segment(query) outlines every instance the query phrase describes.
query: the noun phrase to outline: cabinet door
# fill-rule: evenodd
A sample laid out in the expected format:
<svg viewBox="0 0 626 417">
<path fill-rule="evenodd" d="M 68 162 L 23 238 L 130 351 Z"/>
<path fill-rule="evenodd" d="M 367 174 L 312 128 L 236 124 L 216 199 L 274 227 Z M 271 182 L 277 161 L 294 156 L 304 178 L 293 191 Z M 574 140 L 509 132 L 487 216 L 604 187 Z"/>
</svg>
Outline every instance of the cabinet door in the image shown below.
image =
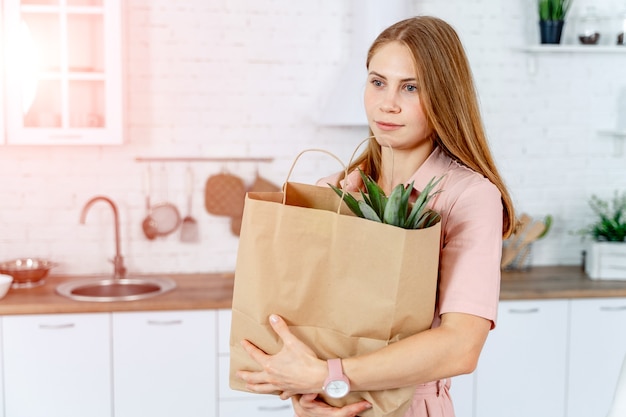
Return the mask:
<svg viewBox="0 0 626 417">
<path fill-rule="evenodd" d="M 158 416 L 213 417 L 217 414 L 216 357 L 216 311 L 191 311 L 113 313 L 114 392 L 116 417 Z"/>
<path fill-rule="evenodd" d="M 606 416 L 610 408 L 622 363 L 626 354 L 626 298 L 604 298 L 600 299 L 571 300 L 571 324 L 570 367 L 568 397 L 568 417 Z"/>
<path fill-rule="evenodd" d="M 497 326 L 490 334 L 483 350 L 476 374 L 476 415 L 482 417 L 557 417 L 565 415 L 565 394 L 568 315 L 568 300 L 551 300 L 549 301 L 505 301 L 500 303 Z"/>
<path fill-rule="evenodd" d="M 111 417 L 111 368 L 110 335 L 110 314 L 69 314 L 49 315 L 3 316 L 3 352 L 5 399 L 5 416 L 10 417 L 31 417 L 35 416 L 58 417 Z"/>
<path fill-rule="evenodd" d="M 121 0 L 4 0 L 4 12 L 6 35 L 6 84 L 9 100 L 5 100 L 7 119 L 7 142 L 17 144 L 113 144 L 122 142 L 121 47 Z"/>
</svg>

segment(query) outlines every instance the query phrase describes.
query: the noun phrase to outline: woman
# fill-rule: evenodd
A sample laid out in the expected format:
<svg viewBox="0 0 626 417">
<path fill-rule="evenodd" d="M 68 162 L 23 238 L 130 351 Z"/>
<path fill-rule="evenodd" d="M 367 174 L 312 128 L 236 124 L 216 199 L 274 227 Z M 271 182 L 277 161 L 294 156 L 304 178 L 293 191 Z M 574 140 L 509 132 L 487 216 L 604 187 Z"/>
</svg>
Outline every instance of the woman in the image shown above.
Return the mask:
<svg viewBox="0 0 626 417">
<path fill-rule="evenodd" d="M 444 190 L 430 204 L 442 217 L 442 238 L 436 311 L 431 328 L 374 352 L 357 357 L 343 358 L 340 363 L 353 391 L 371 391 L 418 385 L 406 416 L 454 416 L 449 390 L 451 377 L 473 371 L 489 331 L 495 326 L 499 292 L 501 247 L 503 237 L 509 236 L 514 226 L 514 212 L 511 199 L 493 161 L 484 133 L 469 65 L 461 43 L 454 29 L 442 20 L 432 17 L 415 17 L 396 23 L 381 33 L 370 48 L 367 58 L 368 77 L 364 95 L 365 108 L 372 137 L 364 154 L 353 163 L 347 178 L 343 179 L 341 174 L 319 181 L 340 183 L 346 189 L 355 190 L 362 186 L 357 166 L 373 177 L 388 194 L 395 185 L 413 183 L 420 191 L 432 177 L 445 175 L 440 188 Z M 317 358 L 310 349 L 292 335 L 281 317 L 270 316 L 271 326 L 285 343 L 277 355 L 267 355 L 248 341 L 241 342 L 245 349 L 264 369 L 260 372 L 237 372 L 249 389 L 261 393 L 282 391 L 281 398 L 291 398 L 297 416 L 356 416 L 371 406 L 364 401 L 338 408 L 329 406 L 317 397 L 331 372 L 326 362 Z"/>
</svg>

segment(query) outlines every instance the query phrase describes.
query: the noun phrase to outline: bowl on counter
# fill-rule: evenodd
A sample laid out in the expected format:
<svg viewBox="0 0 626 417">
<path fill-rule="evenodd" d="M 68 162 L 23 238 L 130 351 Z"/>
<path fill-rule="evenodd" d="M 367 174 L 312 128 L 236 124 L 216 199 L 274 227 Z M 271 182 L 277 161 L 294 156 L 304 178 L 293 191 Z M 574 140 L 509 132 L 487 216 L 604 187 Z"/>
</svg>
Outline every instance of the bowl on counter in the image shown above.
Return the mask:
<svg viewBox="0 0 626 417">
<path fill-rule="evenodd" d="M 13 281 L 13 277 L 10 275 L 4 274 L 0 274 L 0 299 L 4 297 L 10 288 Z"/>
<path fill-rule="evenodd" d="M 56 264 L 48 260 L 37 258 L 20 258 L 2 262 L 0 262 L 0 274 L 10 275 L 13 279 L 12 288 L 29 288 L 38 286 L 43 284 L 46 277 L 52 267 L 56 266 Z"/>
</svg>

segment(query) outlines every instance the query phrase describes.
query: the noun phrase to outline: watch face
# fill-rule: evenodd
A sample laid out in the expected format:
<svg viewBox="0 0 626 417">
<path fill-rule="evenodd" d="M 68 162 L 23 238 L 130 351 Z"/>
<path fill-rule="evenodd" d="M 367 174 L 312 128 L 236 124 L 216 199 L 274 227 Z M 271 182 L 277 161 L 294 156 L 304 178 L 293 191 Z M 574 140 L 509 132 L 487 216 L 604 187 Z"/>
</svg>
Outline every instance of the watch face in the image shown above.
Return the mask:
<svg viewBox="0 0 626 417">
<path fill-rule="evenodd" d="M 326 393 L 332 398 L 341 398 L 348 394 L 349 390 L 348 384 L 345 381 L 339 380 L 329 382 L 325 388 Z"/>
</svg>

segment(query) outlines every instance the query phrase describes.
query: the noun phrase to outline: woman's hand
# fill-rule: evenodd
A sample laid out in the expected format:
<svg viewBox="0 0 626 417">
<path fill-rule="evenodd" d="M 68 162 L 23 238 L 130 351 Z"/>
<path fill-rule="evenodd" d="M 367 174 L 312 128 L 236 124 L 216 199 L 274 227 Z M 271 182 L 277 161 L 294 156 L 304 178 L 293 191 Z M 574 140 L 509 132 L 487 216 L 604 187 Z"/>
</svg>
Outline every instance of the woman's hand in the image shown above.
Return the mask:
<svg viewBox="0 0 626 417">
<path fill-rule="evenodd" d="M 277 315 L 271 315 L 269 321 L 271 326 L 283 342 L 283 346 L 279 352 L 274 355 L 268 355 L 249 341 L 245 340 L 240 343 L 246 351 L 264 370 L 255 372 L 249 371 L 238 371 L 237 376 L 246 382 L 246 388 L 256 393 L 269 393 L 280 391 L 282 399 L 287 399 L 296 394 L 318 393 L 322 392 L 322 386 L 328 372 L 326 362 L 318 358 L 312 350 L 291 333 L 285 321 Z"/>
<path fill-rule="evenodd" d="M 371 408 L 371 404 L 366 401 L 362 401 L 339 408 L 331 406 L 318 399 L 316 394 L 307 394 L 303 395 L 296 395 L 292 397 L 292 402 L 295 414 L 298 417 L 354 417 L 366 410 Z"/>
</svg>

